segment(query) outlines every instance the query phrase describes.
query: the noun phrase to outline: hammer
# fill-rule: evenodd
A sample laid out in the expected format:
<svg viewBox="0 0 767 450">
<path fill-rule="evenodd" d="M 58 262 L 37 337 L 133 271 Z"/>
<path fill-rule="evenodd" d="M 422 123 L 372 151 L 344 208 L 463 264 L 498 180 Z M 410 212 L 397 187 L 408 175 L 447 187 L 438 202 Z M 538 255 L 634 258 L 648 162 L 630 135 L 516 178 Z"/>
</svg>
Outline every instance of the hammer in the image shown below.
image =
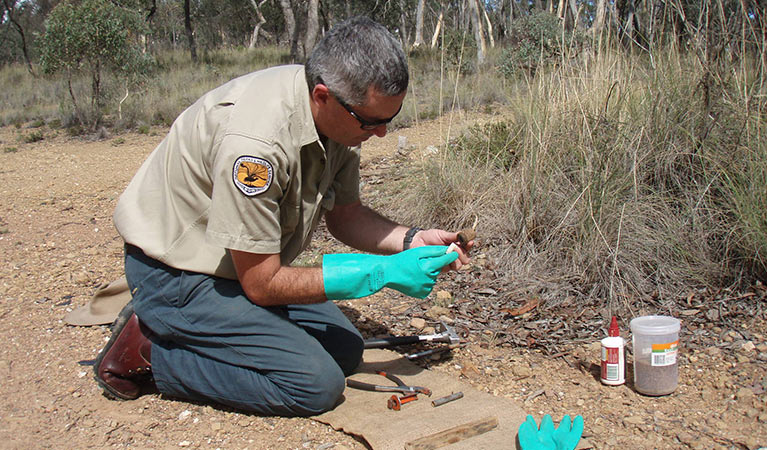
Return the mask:
<svg viewBox="0 0 767 450">
<path fill-rule="evenodd" d="M 444 342 L 452 345 L 460 343 L 460 338 L 454 329 L 446 324 L 445 322 L 441 322 L 444 331 L 434 334 L 426 335 L 404 336 L 395 336 L 372 339 L 368 339 L 364 341 L 364 348 L 381 348 L 425 342 Z"/>
</svg>

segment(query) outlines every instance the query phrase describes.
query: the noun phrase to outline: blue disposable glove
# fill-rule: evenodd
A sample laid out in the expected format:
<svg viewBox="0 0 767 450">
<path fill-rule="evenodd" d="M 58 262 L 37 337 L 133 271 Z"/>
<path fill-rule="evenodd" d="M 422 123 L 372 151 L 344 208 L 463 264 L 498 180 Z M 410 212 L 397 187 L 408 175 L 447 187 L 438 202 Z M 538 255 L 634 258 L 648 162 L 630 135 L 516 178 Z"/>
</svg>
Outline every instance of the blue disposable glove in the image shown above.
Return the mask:
<svg viewBox="0 0 767 450">
<path fill-rule="evenodd" d="M 361 254 L 328 254 L 323 257 L 323 277 L 326 297 L 331 300 L 361 298 L 372 294 L 385 287 L 392 288 L 412 297 L 425 298 L 432 290 L 437 278 L 443 267 L 458 259 L 458 252 L 445 253 L 447 246 L 421 246 L 388 256 Z"/>
<path fill-rule="evenodd" d="M 532 416 L 528 415 L 526 421 L 521 424 L 518 431 L 519 444 L 522 450 L 574 450 L 580 440 L 583 430 L 583 419 L 581 415 L 576 416 L 572 423 L 569 415 L 564 416 L 557 429 L 554 428 L 553 422 L 551 416 L 547 414 L 541 419 L 540 430 Z"/>
</svg>

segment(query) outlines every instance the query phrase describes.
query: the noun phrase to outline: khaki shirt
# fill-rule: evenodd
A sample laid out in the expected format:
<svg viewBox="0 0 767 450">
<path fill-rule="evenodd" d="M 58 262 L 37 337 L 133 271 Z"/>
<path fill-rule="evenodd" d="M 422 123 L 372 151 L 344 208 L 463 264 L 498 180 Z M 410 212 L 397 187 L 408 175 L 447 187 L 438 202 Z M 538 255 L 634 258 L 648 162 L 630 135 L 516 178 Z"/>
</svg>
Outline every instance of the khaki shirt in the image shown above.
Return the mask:
<svg viewBox="0 0 767 450">
<path fill-rule="evenodd" d="M 309 244 L 312 234 L 324 212 L 332 209 L 335 204 L 349 204 L 359 199 L 359 149 L 351 149 L 329 140 L 320 141 L 311 115 L 309 93 L 303 66 L 292 65 L 266 69 L 237 78 L 206 94 L 179 116 L 164 139 L 140 168 L 119 200 L 114 215 L 115 226 L 126 242 L 141 248 L 149 256 L 175 268 L 233 279 L 237 278 L 228 249 L 263 254 L 280 254 L 282 263 L 288 265 Z"/>
</svg>

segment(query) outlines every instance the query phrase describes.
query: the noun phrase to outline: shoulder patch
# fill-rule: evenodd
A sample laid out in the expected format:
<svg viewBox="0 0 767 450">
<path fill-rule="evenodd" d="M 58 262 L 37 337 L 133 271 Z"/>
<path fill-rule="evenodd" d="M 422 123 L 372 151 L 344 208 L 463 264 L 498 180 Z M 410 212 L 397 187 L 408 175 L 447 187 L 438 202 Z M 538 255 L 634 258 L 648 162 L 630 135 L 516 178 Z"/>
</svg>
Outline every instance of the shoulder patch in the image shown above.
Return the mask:
<svg viewBox="0 0 767 450">
<path fill-rule="evenodd" d="M 273 168 L 271 163 L 264 159 L 252 156 L 241 156 L 234 162 L 233 173 L 233 183 L 241 192 L 247 196 L 254 196 L 264 192 L 270 187 L 273 179 Z"/>
</svg>

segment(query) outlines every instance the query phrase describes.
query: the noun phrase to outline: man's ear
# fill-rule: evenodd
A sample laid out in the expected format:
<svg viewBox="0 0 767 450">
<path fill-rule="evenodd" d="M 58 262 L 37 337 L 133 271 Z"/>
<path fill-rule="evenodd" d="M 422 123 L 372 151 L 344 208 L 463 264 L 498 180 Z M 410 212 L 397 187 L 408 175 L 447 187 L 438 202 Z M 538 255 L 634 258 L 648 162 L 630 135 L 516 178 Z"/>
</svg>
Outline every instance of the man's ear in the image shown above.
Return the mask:
<svg viewBox="0 0 767 450">
<path fill-rule="evenodd" d="M 312 90 L 311 95 L 312 100 L 319 105 L 323 105 L 329 101 L 330 93 L 326 85 L 321 83 L 317 83 Z"/>
</svg>

